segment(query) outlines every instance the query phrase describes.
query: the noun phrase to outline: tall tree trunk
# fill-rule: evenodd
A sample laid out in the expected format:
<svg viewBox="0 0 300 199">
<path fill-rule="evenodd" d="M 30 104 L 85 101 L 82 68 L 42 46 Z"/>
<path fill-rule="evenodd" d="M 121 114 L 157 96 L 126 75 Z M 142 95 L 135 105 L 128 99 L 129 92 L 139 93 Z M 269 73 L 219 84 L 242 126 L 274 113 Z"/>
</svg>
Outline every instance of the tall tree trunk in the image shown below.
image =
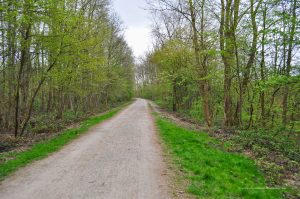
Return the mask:
<svg viewBox="0 0 300 199">
<path fill-rule="evenodd" d="M 15 94 L 15 137 L 19 136 L 18 135 L 20 119 L 19 117 L 20 115 L 20 91 L 23 75 L 24 77 L 24 69 L 26 66 L 24 65 L 28 64 L 28 54 L 30 46 L 30 38 L 31 22 L 28 23 L 30 24 L 23 24 L 23 26 L 22 28 L 24 29 L 22 33 L 23 40 L 21 43 L 21 54 L 20 65 L 17 78 L 17 82 Z M 24 9 L 28 9 L 28 5 L 26 5 L 25 4 Z"/>
<path fill-rule="evenodd" d="M 250 0 L 250 13 L 251 17 L 252 33 L 252 42 L 250 50 L 248 62 L 247 61 L 246 67 L 243 74 L 243 80 L 240 88 L 239 105 L 238 104 L 239 110 L 239 117 L 241 121 L 242 119 L 242 113 L 244 102 L 244 95 L 245 93 L 250 80 L 251 68 L 252 70 L 255 59 L 257 51 L 258 34 L 258 30 L 256 20 L 256 16 L 259 8 L 262 2 L 262 0 L 259 1 L 256 7 L 254 7 L 255 2 L 253 1 L 255 0 Z"/>
<path fill-rule="evenodd" d="M 233 79 L 232 68 L 236 64 L 235 56 L 235 34 L 238 23 L 239 14 L 239 10 L 240 0 L 226 0 L 226 5 L 224 0 L 221 0 L 221 17 L 219 33 L 220 37 L 220 46 L 222 58 L 224 66 L 224 126 L 229 127 L 233 126 L 233 115 L 231 90 L 232 84 L 232 77 Z"/>
<path fill-rule="evenodd" d="M 290 75 L 292 59 L 292 55 L 294 40 L 296 25 L 296 10 L 297 4 L 296 6 L 297 0 L 294 0 L 293 3 L 292 12 L 292 16 L 291 27 L 289 37 L 288 50 L 287 54 L 286 69 L 285 74 L 288 78 Z M 288 121 L 287 117 L 288 109 L 288 104 L 289 88 L 290 87 L 286 86 L 284 88 L 283 99 L 283 103 L 282 101 L 283 107 L 282 113 L 283 111 L 282 118 L 282 122 L 284 126 L 286 126 Z"/>
<path fill-rule="evenodd" d="M 211 127 L 213 124 L 213 116 L 211 104 L 210 99 L 210 87 L 209 80 L 206 79 L 208 74 L 208 67 L 204 58 L 203 54 L 200 50 L 204 51 L 205 50 L 204 39 L 204 6 L 205 2 L 204 0 L 202 1 L 201 20 L 201 30 L 200 41 L 201 43 L 199 45 L 198 31 L 196 25 L 196 17 L 195 8 L 193 0 L 189 0 L 189 9 L 191 17 L 191 22 L 193 34 L 193 45 L 195 54 L 195 58 L 201 80 L 200 81 L 200 91 L 202 96 L 203 102 L 203 111 L 204 113 L 207 126 Z"/>
<path fill-rule="evenodd" d="M 2 28 L 1 33 L 1 43 L 2 41 L 1 50 L 1 55 L 2 59 L 1 62 L 0 73 L 2 70 L 2 77 L 0 80 L 0 103 L 0 130 L 1 132 L 1 128 L 5 128 L 5 123 L 6 118 L 5 117 L 6 113 L 5 113 L 7 110 L 5 106 L 6 102 L 5 103 L 6 95 L 6 58 L 5 53 L 6 55 L 5 40 L 6 42 L 5 34 L 6 32 L 4 28 Z M 3 11 L 0 11 L 1 22 L 0 20 L 1 27 L 5 27 L 3 26 L 5 25 Z M 3 1 L 1 5 L 3 8 L 4 6 Z"/>
<path fill-rule="evenodd" d="M 260 72 L 261 77 L 261 81 L 264 85 L 265 79 L 265 48 L 266 26 L 266 21 L 267 7 L 265 2 L 263 10 L 263 29 L 261 45 L 262 45 L 261 54 Z M 263 127 L 265 127 L 266 121 L 265 101 L 265 91 L 263 90 L 261 91 L 260 92 L 260 100 L 261 118 L 261 123 Z"/>
<path fill-rule="evenodd" d="M 9 128 L 13 128 L 14 122 L 13 122 L 15 117 L 14 110 L 15 107 L 14 102 L 15 81 L 16 77 L 15 75 L 16 71 L 16 48 L 17 50 L 16 34 L 17 30 L 16 25 L 17 18 L 16 15 L 12 15 L 10 20 L 7 21 L 8 25 L 7 38 L 8 44 L 7 42 L 8 50 L 7 71 L 8 91 L 8 108 L 6 113 L 7 127 Z M 17 8 L 15 7 L 14 2 L 13 0 L 9 0 L 8 3 L 8 9 L 12 11 L 16 11 Z"/>
</svg>

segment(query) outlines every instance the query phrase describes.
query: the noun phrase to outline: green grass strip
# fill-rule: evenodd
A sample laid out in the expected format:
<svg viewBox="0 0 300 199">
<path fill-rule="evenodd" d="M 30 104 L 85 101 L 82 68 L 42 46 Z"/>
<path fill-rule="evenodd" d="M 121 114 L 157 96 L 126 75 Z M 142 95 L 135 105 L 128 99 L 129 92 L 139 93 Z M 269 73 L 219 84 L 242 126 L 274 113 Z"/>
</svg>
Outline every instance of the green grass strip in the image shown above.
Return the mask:
<svg viewBox="0 0 300 199">
<path fill-rule="evenodd" d="M 220 144 L 216 139 L 212 138 L 206 133 L 202 133 L 185 129 L 163 118 L 157 117 L 156 122 L 161 136 L 175 163 L 179 169 L 183 171 L 185 179 L 188 179 L 189 185 L 186 190 L 198 198 L 213 199 L 235 199 L 239 198 L 248 199 L 273 199 L 282 198 L 282 194 L 283 190 L 279 189 L 268 189 L 266 185 L 265 180 L 262 174 L 257 168 L 254 161 L 241 155 L 227 152 L 225 149 L 221 149 Z"/>
<path fill-rule="evenodd" d="M 5 177 L 14 172 L 18 169 L 25 166 L 33 161 L 42 159 L 48 156 L 49 154 L 59 150 L 60 149 L 71 141 L 77 138 L 82 134 L 86 132 L 93 126 L 116 115 L 125 105 L 123 105 L 99 116 L 94 116 L 86 120 L 80 124 L 80 127 L 66 130 L 57 136 L 49 140 L 36 144 L 28 150 L 23 152 L 16 153 L 13 159 L 0 164 L 0 181 Z"/>
</svg>

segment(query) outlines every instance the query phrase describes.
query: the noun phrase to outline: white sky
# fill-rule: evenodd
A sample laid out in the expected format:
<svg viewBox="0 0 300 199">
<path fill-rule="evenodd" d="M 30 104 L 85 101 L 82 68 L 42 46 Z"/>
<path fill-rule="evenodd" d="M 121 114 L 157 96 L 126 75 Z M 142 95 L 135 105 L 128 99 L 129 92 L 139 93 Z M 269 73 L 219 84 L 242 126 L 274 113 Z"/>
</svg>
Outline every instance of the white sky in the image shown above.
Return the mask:
<svg viewBox="0 0 300 199">
<path fill-rule="evenodd" d="M 128 44 L 132 49 L 136 58 L 137 57 L 144 55 L 146 51 L 150 49 L 152 44 L 151 39 L 151 21 L 147 11 L 143 9 L 146 8 L 146 4 L 145 0 L 113 0 L 113 5 L 114 9 L 121 18 L 124 24 L 125 28 L 125 38 Z"/>
</svg>

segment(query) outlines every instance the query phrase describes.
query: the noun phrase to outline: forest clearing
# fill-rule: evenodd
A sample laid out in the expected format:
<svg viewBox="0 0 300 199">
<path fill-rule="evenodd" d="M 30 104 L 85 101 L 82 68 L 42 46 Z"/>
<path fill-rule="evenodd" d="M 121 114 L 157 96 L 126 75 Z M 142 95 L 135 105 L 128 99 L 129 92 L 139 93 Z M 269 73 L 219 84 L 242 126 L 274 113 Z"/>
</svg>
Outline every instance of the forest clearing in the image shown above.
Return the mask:
<svg viewBox="0 0 300 199">
<path fill-rule="evenodd" d="M 0 198 L 100 198 L 109 199 L 124 198 L 128 199 L 161 198 L 246 198 L 282 198 L 300 199 L 300 1 L 293 0 L 134 0 L 130 3 L 122 0 L 0 0 Z"/>
</svg>

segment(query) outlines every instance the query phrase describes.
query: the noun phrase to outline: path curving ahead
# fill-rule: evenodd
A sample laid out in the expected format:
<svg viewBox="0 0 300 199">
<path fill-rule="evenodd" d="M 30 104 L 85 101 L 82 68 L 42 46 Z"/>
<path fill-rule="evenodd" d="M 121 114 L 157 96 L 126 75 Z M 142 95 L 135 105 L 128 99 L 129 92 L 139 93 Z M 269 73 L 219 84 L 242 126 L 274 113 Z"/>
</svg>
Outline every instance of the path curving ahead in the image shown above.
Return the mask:
<svg viewBox="0 0 300 199">
<path fill-rule="evenodd" d="M 164 164 L 162 159 L 160 146 L 159 146 L 152 116 L 145 100 L 139 99 L 115 117 L 100 124 L 91 129 L 88 133 L 66 146 L 61 150 L 45 159 L 36 162 L 18 171 L 0 184 L 0 199 L 7 199 L 77 199 L 82 199 L 86 198 L 97 199 L 170 199 L 167 183 L 162 174 L 164 173 Z"/>
</svg>

